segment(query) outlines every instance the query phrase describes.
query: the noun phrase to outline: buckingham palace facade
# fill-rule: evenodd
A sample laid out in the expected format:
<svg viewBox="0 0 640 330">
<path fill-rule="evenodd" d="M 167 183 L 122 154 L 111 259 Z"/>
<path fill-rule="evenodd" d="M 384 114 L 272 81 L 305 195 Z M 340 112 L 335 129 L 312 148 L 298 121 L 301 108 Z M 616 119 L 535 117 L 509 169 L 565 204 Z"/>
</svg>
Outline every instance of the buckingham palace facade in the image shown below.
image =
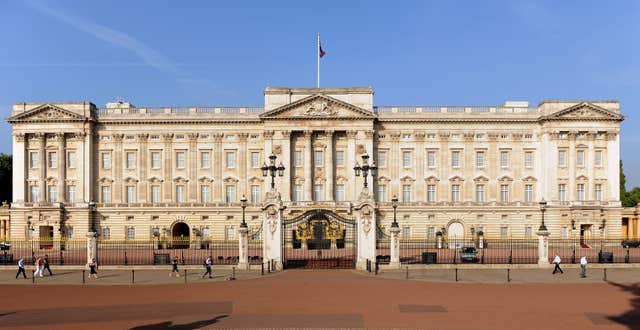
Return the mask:
<svg viewBox="0 0 640 330">
<path fill-rule="evenodd" d="M 399 200 L 397 215 L 402 237 L 433 237 L 437 231 L 458 237 L 469 237 L 480 231 L 487 237 L 534 237 L 541 220 L 541 200 L 547 201 L 545 219 L 551 238 L 620 236 L 621 205 L 619 196 L 620 122 L 624 120 L 617 101 L 545 101 L 534 107 L 525 102 L 507 102 L 498 106 L 375 106 L 373 88 L 291 88 L 269 87 L 264 90 L 264 107 L 137 107 L 125 102 L 108 103 L 106 108 L 98 108 L 91 102 L 15 103 L 9 120 L 13 128 L 13 199 L 11 209 L 11 238 L 81 238 L 93 230 L 104 239 L 148 239 L 157 234 L 185 237 L 201 236 L 217 239 L 236 239 L 242 212 L 239 202 L 243 195 L 247 197 L 246 220 L 250 229 L 262 226 L 264 199 L 271 187 L 271 176 L 264 177 L 261 168 L 273 153 L 284 168 L 282 176 L 275 176 L 275 185 L 281 196 L 285 215 L 294 216 L 312 209 L 328 209 L 337 214 L 349 215 L 363 190 L 363 178 L 353 171 L 366 153 L 379 169 L 374 177 L 368 176 L 368 190 L 374 195 L 377 228 L 389 228 L 393 215 L 391 200 L 395 194 Z"/>
</svg>

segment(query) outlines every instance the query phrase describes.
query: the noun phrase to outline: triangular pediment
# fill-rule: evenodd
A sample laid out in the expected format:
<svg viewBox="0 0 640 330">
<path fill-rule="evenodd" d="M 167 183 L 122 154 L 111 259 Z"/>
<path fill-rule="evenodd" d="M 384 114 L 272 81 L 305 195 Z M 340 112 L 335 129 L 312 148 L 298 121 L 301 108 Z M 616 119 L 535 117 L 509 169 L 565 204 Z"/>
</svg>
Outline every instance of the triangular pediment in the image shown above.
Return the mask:
<svg viewBox="0 0 640 330">
<path fill-rule="evenodd" d="M 7 121 L 11 123 L 16 122 L 25 122 L 60 121 L 84 121 L 86 118 L 75 113 L 51 104 L 44 104 L 23 113 L 18 114 L 7 119 Z"/>
<path fill-rule="evenodd" d="M 624 120 L 624 116 L 596 105 L 586 102 L 582 102 L 580 103 L 565 109 L 556 112 L 546 116 L 545 120 L 611 120 L 620 121 Z"/>
<path fill-rule="evenodd" d="M 264 113 L 260 115 L 261 119 L 354 119 L 372 119 L 376 117 L 372 112 L 367 110 L 345 102 L 322 94 L 316 94 L 280 107 Z"/>
</svg>

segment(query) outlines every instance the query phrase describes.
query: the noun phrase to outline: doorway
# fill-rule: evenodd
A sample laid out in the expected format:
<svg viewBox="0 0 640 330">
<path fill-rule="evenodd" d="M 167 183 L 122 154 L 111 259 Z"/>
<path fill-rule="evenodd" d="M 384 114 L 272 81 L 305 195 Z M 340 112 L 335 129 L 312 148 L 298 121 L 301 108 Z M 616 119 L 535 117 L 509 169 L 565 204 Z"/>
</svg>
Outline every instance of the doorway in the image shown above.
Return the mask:
<svg viewBox="0 0 640 330">
<path fill-rule="evenodd" d="M 173 225 L 172 230 L 172 248 L 183 249 L 189 248 L 190 238 L 190 232 L 189 227 L 186 223 L 182 222 L 178 222 Z"/>
<path fill-rule="evenodd" d="M 39 235 L 40 241 L 39 246 L 40 244 L 40 249 L 52 249 L 53 247 L 53 226 L 40 226 L 39 229 Z"/>
</svg>

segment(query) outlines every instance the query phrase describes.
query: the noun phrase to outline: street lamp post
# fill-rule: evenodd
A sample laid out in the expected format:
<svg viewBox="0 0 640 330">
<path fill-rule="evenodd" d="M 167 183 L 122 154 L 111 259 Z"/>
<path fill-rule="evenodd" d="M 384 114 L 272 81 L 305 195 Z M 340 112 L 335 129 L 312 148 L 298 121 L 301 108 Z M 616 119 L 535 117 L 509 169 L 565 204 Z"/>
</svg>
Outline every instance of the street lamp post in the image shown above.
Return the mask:
<svg viewBox="0 0 640 330">
<path fill-rule="evenodd" d="M 393 216 L 392 228 L 398 228 L 399 226 L 397 220 L 397 215 L 398 199 L 396 195 L 395 194 L 392 198 Z"/>
<path fill-rule="evenodd" d="M 368 187 L 367 177 L 370 170 L 372 178 L 376 176 L 378 168 L 373 160 L 370 166 L 367 160 L 371 157 L 365 152 L 362 156 L 362 166 L 357 161 L 354 167 L 355 175 L 360 176 L 361 172 L 364 179 L 364 188 Z"/>
<path fill-rule="evenodd" d="M 276 164 L 276 160 L 277 156 L 272 153 L 269 157 L 269 162 L 267 165 L 266 161 L 261 168 L 263 177 L 271 176 L 271 190 L 275 189 L 275 180 L 276 174 L 281 177 L 284 175 L 284 170 L 285 168 L 281 162 L 277 167 Z"/>
<path fill-rule="evenodd" d="M 241 202 L 242 214 L 242 222 L 240 226 L 242 228 L 247 228 L 247 225 L 245 221 L 245 210 L 247 206 L 247 199 L 244 194 L 239 202 Z"/>
<path fill-rule="evenodd" d="M 544 214 L 546 210 L 547 203 L 543 198 L 539 203 L 541 211 L 542 216 L 541 223 L 540 228 L 539 226 L 539 231 L 547 231 L 547 228 L 544 221 Z"/>
<path fill-rule="evenodd" d="M 604 209 L 600 209 L 601 227 L 601 235 L 604 239 L 605 235 L 606 222 Z"/>
<path fill-rule="evenodd" d="M 94 201 L 90 201 L 88 205 L 89 206 L 90 214 L 90 218 L 91 230 L 92 232 L 96 232 L 95 223 L 95 218 L 96 204 Z"/>
</svg>

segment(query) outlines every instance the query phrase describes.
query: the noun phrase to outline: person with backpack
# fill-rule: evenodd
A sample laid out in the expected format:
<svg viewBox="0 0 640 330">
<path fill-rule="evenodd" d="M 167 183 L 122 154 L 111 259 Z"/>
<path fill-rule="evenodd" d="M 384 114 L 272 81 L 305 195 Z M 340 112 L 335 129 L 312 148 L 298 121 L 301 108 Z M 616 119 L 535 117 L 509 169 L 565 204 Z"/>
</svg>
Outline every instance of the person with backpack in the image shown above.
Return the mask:
<svg viewBox="0 0 640 330">
<path fill-rule="evenodd" d="M 178 261 L 177 257 L 174 257 L 172 261 L 172 270 L 169 275 L 171 278 L 175 272 L 177 277 L 181 277 L 180 276 L 178 268 Z"/>
<path fill-rule="evenodd" d="M 205 261 L 204 264 L 206 270 L 204 274 L 203 273 L 202 278 L 206 278 L 205 277 L 207 274 L 209 278 L 212 278 L 212 269 L 211 264 L 212 266 L 212 260 L 210 255 Z"/>
<path fill-rule="evenodd" d="M 95 259 L 92 259 L 92 260 L 88 265 L 90 269 L 90 273 L 87 278 L 91 278 L 92 276 L 93 275 L 96 280 L 98 278 L 97 267 L 98 267 L 97 263 Z"/>
</svg>

